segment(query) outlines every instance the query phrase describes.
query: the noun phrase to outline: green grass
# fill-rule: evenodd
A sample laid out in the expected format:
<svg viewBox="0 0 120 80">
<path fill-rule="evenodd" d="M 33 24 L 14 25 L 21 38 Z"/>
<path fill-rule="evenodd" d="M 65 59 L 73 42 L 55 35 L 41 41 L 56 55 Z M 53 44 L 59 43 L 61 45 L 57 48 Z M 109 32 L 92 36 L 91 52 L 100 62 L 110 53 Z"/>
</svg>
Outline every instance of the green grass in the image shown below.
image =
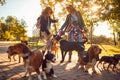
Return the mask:
<svg viewBox="0 0 120 80">
<path fill-rule="evenodd" d="M 113 56 L 115 54 L 120 54 L 120 48 L 116 46 L 110 45 L 103 45 L 95 44 L 98 45 L 102 50 L 102 51 L 100 55 L 101 56 Z M 37 48 L 38 49 L 42 49 L 44 45 L 44 43 L 42 42 L 38 42 L 40 43 L 32 42 L 34 43 L 29 43 L 29 47 L 32 49 Z M 89 44 L 85 44 L 85 50 L 86 50 L 92 45 Z M 59 43 L 58 46 L 59 48 Z M 59 51 L 60 53 L 60 50 Z"/>
<path fill-rule="evenodd" d="M 41 48 L 39 49 L 43 48 L 44 44 L 43 42 L 37 42 L 39 43 L 35 42 L 31 42 L 28 44 L 31 49 L 39 48 L 37 49 Z"/>
<path fill-rule="evenodd" d="M 99 47 L 103 50 L 102 51 L 100 55 L 101 56 L 105 56 L 103 55 L 109 56 L 113 56 L 115 54 L 120 54 L 120 45 L 116 46 L 112 45 L 99 45 L 98 43 Z M 38 49 L 42 49 L 44 45 L 44 44 L 45 43 L 40 41 L 39 43 L 35 42 L 28 42 L 28 44 L 31 49 L 35 49 L 36 48 Z M 13 44 L 20 43 L 20 41 L 0 41 L 0 43 L 6 43 Z M 86 50 L 92 45 L 89 44 L 85 44 L 85 50 Z M 58 46 L 59 48 L 59 43 Z M 96 43 L 96 45 L 97 45 L 97 44 Z M 59 49 L 59 51 L 60 51 L 60 50 Z"/>
<path fill-rule="evenodd" d="M 115 54 L 120 54 L 120 48 L 116 46 L 110 45 L 99 45 L 98 43 L 98 45 L 102 50 L 101 54 L 99 55 L 102 56 L 113 56 Z M 86 46 L 85 44 L 86 50 L 90 47 L 90 44 L 86 44 Z M 96 45 L 97 45 L 97 44 L 96 43 Z"/>
</svg>

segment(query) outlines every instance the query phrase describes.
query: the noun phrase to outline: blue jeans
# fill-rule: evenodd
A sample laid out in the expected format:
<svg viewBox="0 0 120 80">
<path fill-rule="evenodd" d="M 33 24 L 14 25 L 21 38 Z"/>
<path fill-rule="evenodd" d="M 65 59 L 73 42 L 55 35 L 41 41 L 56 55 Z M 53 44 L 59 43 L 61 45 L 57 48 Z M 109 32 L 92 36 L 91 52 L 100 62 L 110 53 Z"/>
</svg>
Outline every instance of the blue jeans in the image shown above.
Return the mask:
<svg viewBox="0 0 120 80">
<path fill-rule="evenodd" d="M 81 42 L 82 42 L 82 34 L 79 30 L 76 36 L 76 40 L 75 41 L 75 37 L 74 33 L 75 35 L 74 31 L 70 31 L 69 35 L 68 36 L 68 40 L 72 42 L 74 41 Z"/>
</svg>

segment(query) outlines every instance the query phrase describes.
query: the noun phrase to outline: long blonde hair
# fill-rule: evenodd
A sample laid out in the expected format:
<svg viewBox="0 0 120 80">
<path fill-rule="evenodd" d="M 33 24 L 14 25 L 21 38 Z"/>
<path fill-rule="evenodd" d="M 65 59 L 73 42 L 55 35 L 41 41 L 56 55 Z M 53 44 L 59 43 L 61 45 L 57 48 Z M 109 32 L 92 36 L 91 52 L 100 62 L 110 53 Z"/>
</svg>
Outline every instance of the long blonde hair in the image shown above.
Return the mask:
<svg viewBox="0 0 120 80">
<path fill-rule="evenodd" d="M 67 9 L 71 10 L 70 11 L 70 13 L 72 13 L 76 11 L 76 9 L 71 5 L 67 5 L 66 8 Z"/>
</svg>

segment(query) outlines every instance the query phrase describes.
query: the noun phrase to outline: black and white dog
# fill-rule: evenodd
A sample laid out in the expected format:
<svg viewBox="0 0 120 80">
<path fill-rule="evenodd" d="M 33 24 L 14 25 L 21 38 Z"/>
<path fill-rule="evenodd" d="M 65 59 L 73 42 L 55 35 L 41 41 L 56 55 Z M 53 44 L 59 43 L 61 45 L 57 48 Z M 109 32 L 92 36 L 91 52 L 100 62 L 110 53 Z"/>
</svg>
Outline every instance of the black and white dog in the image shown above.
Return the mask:
<svg viewBox="0 0 120 80">
<path fill-rule="evenodd" d="M 50 52 L 49 52 L 45 55 L 45 59 L 43 61 L 42 66 L 43 74 L 43 78 L 46 80 L 47 79 L 47 75 L 51 76 L 55 78 L 57 78 L 57 77 L 54 72 L 53 66 L 52 62 L 53 64 L 56 60 L 55 55 Z"/>
</svg>

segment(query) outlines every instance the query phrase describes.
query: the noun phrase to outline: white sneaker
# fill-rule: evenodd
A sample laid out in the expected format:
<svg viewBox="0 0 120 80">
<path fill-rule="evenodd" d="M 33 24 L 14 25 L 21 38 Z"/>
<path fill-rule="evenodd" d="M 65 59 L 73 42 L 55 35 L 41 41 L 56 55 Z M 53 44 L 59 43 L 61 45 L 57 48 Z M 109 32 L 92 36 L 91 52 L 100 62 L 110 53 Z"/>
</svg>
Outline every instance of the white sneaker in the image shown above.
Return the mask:
<svg viewBox="0 0 120 80">
<path fill-rule="evenodd" d="M 52 77 L 56 78 L 58 77 L 54 74 L 53 73 Z"/>
</svg>

